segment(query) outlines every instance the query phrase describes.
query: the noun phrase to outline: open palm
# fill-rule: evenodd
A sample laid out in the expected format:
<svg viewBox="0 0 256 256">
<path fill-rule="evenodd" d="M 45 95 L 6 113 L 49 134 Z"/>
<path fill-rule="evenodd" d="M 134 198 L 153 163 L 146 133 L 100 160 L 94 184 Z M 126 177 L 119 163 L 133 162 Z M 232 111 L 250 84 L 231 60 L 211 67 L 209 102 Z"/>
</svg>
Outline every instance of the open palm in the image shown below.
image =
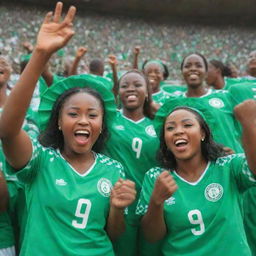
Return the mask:
<svg viewBox="0 0 256 256">
<path fill-rule="evenodd" d="M 73 36 L 74 32 L 72 28 L 73 25 L 72 22 L 75 16 L 76 8 L 72 6 L 69 9 L 63 21 L 61 21 L 61 16 L 63 3 L 58 2 L 55 9 L 54 14 L 51 12 L 47 13 L 43 23 L 38 34 L 36 47 L 47 52 L 51 54 L 66 45 L 69 40 Z"/>
</svg>

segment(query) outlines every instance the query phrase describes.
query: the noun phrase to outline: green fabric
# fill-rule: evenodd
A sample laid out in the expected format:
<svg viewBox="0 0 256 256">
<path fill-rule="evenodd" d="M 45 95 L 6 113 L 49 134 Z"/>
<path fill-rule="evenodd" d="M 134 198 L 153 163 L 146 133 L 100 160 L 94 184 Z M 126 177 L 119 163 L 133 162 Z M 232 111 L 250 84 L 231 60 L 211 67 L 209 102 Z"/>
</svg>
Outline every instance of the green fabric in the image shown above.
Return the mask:
<svg viewBox="0 0 256 256">
<path fill-rule="evenodd" d="M 256 209 L 256 188 L 250 188 L 244 195 L 244 201 L 243 205 L 244 209 L 244 223 L 247 237 L 252 253 L 253 256 L 256 256 L 256 242 L 255 244 L 256 238 L 256 213 L 255 215 Z M 248 99 L 255 99 L 256 101 L 256 82 L 254 83 L 243 83 L 231 86 L 229 90 L 232 97 L 233 108 L 234 107 L 240 103 Z"/>
<path fill-rule="evenodd" d="M 187 89 L 186 86 L 180 85 L 176 85 L 168 84 L 168 83 L 164 81 L 162 82 L 161 82 L 160 86 L 163 91 L 169 94 L 170 94 L 171 97 L 175 97 L 180 95 L 184 93 Z"/>
<path fill-rule="evenodd" d="M 162 105 L 170 98 L 170 95 L 161 89 L 159 90 L 161 91 L 152 94 L 152 97 L 153 101 L 154 101 L 159 104 Z"/>
<path fill-rule="evenodd" d="M 254 83 L 256 82 L 256 78 L 254 79 L 250 79 L 246 77 L 242 77 L 238 78 L 225 78 L 225 85 L 224 89 L 227 90 L 229 90 L 230 87 L 234 85 L 238 85 L 244 83 Z"/>
<path fill-rule="evenodd" d="M 42 147 L 37 140 L 33 139 L 33 151 L 31 160 L 24 169 L 17 172 L 18 179 L 25 184 L 26 201 L 28 210 L 27 223 L 22 246 L 20 256 L 29 255 L 68 255 L 72 256 L 99 255 L 112 256 L 114 255 L 111 243 L 105 231 L 106 221 L 109 213 L 110 205 L 110 196 L 111 188 L 120 177 L 124 177 L 123 172 L 123 168 L 118 162 L 100 154 L 95 154 L 95 162 L 91 169 L 83 175 L 76 172 L 61 155 L 58 151 L 48 148 Z"/>
<path fill-rule="evenodd" d="M 240 207 L 240 200 L 243 192 L 256 185 L 255 178 L 248 168 L 244 154 L 236 154 L 225 157 L 219 158 L 214 162 L 209 162 L 205 171 L 197 182 L 191 183 L 187 182 L 174 171 L 170 172 L 178 186 L 177 191 L 168 199 L 164 202 L 164 215 L 167 231 L 166 238 L 162 249 L 163 255 L 170 255 L 174 256 L 187 255 L 194 256 L 217 255 L 247 256 L 251 255 L 247 242 L 243 225 L 243 220 Z M 148 171 L 145 177 L 136 213 L 143 216 L 147 210 L 149 201 L 157 178 L 164 169 L 157 167 Z"/>
<path fill-rule="evenodd" d="M 116 106 L 114 96 L 110 90 L 106 86 L 102 79 L 97 76 L 86 74 L 87 75 L 82 75 L 72 76 L 68 78 L 61 80 L 50 87 L 45 91 L 41 97 L 41 100 L 39 108 L 39 121 L 40 129 L 43 130 L 45 129 L 50 117 L 52 110 L 54 104 L 57 98 L 65 91 L 71 88 L 78 87 L 88 87 L 96 90 L 101 95 L 105 105 L 106 119 L 107 122 L 111 122 L 115 118 L 116 110 Z"/>
</svg>

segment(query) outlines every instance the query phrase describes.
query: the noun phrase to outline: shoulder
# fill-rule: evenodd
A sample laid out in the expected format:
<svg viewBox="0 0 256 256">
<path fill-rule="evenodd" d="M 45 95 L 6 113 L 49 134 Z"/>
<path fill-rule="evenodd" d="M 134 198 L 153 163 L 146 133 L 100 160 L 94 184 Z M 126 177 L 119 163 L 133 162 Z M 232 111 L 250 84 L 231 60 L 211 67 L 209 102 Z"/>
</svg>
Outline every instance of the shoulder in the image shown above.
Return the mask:
<svg viewBox="0 0 256 256">
<path fill-rule="evenodd" d="M 159 175 L 163 172 L 163 168 L 159 167 L 154 167 L 150 169 L 146 172 L 146 177 L 150 178 L 148 179 L 152 179 L 156 180 Z"/>
<path fill-rule="evenodd" d="M 97 157 L 98 163 L 99 163 L 103 165 L 114 167 L 118 169 L 123 169 L 123 167 L 121 163 L 103 154 L 101 154 L 97 153 Z"/>
<path fill-rule="evenodd" d="M 215 162 L 216 165 L 219 166 L 225 166 L 231 164 L 233 162 L 240 161 L 244 161 L 246 160 L 245 155 L 246 154 L 241 153 L 239 154 L 234 154 L 222 157 L 217 158 L 217 160 Z"/>
</svg>

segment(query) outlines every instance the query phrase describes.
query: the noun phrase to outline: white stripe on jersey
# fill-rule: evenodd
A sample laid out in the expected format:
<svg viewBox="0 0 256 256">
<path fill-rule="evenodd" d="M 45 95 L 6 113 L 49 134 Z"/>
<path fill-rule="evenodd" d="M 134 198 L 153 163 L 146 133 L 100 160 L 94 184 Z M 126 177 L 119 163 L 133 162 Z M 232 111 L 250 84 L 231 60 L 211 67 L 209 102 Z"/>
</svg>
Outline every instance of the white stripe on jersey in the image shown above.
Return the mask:
<svg viewBox="0 0 256 256">
<path fill-rule="evenodd" d="M 12 247 L 1 249 L 0 250 L 0 256 L 15 256 L 16 255 L 15 252 L 15 248 L 13 245 Z"/>
</svg>

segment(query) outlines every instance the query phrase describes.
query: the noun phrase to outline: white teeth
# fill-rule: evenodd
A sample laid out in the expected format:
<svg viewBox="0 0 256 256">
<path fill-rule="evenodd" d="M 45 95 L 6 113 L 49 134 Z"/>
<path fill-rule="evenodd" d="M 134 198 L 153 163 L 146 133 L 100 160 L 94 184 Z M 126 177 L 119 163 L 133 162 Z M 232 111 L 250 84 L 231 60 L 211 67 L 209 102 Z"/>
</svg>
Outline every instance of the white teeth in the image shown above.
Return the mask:
<svg viewBox="0 0 256 256">
<path fill-rule="evenodd" d="M 134 95 L 130 95 L 126 98 L 129 100 L 133 100 L 137 98 L 138 97 Z"/>
<path fill-rule="evenodd" d="M 199 77 L 198 76 L 197 74 L 191 74 L 190 77 L 191 79 L 195 79 Z"/>
<path fill-rule="evenodd" d="M 80 130 L 75 132 L 76 135 L 80 134 L 85 135 L 89 135 L 89 132 L 84 130 Z"/>
<path fill-rule="evenodd" d="M 175 141 L 175 145 L 177 145 L 181 143 L 187 143 L 187 141 L 183 139 L 178 139 L 180 140 Z"/>
</svg>

